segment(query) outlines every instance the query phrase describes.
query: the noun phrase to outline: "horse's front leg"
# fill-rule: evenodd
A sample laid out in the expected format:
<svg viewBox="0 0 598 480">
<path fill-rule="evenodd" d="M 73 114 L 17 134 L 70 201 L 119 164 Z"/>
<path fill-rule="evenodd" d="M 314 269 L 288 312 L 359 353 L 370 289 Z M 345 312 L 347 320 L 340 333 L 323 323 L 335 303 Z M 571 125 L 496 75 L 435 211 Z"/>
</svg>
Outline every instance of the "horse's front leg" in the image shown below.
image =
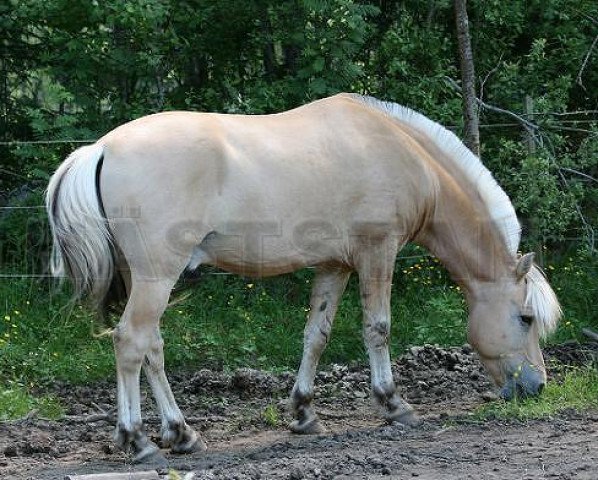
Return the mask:
<svg viewBox="0 0 598 480">
<path fill-rule="evenodd" d="M 162 419 L 161 436 L 163 447 L 170 447 L 173 453 L 190 453 L 207 449 L 206 445 L 199 435 L 186 423 L 185 419 L 176 402 L 165 373 L 164 368 L 163 341 L 158 327 L 156 326 L 153 335 L 152 345 L 145 358 L 143 365 L 144 372 L 153 392 Z"/>
<path fill-rule="evenodd" d="M 371 386 L 373 395 L 378 404 L 385 409 L 384 417 L 390 423 L 398 422 L 407 425 L 418 425 L 420 421 L 412 406 L 402 399 L 398 393 L 392 374 L 388 344 L 391 324 L 390 301 L 394 260 L 396 254 L 393 248 L 376 248 L 373 255 L 369 255 L 358 271 L 363 312 L 363 328 L 364 342 L 369 358 L 371 370 Z"/>
<path fill-rule="evenodd" d="M 315 374 L 320 357 L 328 341 L 339 300 L 346 286 L 350 272 L 343 270 L 318 270 L 312 289 L 310 305 L 311 309 L 304 333 L 304 342 L 303 355 L 296 381 L 291 394 L 291 403 L 295 420 L 291 423 L 290 428 L 294 433 L 307 434 L 323 432 L 322 428 L 312 406 Z"/>
<path fill-rule="evenodd" d="M 117 388 L 118 418 L 114 438 L 115 443 L 122 449 L 133 456 L 133 462 L 145 461 L 153 457 L 159 457 L 159 448 L 147 438 L 143 428 L 140 403 L 140 372 L 143 360 L 150 351 L 155 341 L 155 332 L 160 318 L 167 304 L 173 282 L 149 281 L 145 282 L 133 281 L 129 298 L 120 322 L 114 330 L 113 335 L 117 372 Z"/>
</svg>

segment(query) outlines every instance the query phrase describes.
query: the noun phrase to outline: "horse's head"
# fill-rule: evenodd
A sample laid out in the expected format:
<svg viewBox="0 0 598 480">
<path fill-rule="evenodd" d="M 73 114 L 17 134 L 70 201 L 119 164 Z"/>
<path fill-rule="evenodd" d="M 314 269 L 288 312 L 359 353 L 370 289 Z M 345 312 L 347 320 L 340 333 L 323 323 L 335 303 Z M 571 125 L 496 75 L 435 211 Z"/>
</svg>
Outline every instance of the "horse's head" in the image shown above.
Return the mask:
<svg viewBox="0 0 598 480">
<path fill-rule="evenodd" d="M 471 293 L 468 337 L 471 344 L 478 352 L 483 363 L 501 389 L 501 396 L 506 399 L 540 394 L 546 382 L 546 374 L 544 362 L 539 343 L 540 338 L 553 331 L 562 312 L 558 301 L 542 272 L 533 262 L 533 254 L 526 254 L 518 260 L 514 269 L 507 277 L 495 282 L 482 283 Z"/>
</svg>

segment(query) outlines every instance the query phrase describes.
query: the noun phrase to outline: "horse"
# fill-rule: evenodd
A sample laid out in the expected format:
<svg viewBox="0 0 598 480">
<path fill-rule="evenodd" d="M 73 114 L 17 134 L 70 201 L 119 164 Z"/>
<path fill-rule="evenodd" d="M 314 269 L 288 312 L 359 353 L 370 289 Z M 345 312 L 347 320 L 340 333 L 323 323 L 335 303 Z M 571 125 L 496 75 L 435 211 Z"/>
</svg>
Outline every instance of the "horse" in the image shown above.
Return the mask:
<svg viewBox="0 0 598 480">
<path fill-rule="evenodd" d="M 338 94 L 279 114 L 247 115 L 189 112 L 165 112 L 138 118 L 113 130 L 94 143 L 77 149 L 58 167 L 47 186 L 46 205 L 53 237 L 52 272 L 72 279 L 76 295 L 86 295 L 100 306 L 119 282 L 125 286 L 126 306 L 112 333 L 116 359 L 118 418 L 113 440 L 138 462 L 162 454 L 144 433 L 140 403 L 140 371 L 144 370 L 161 414 L 161 443 L 177 454 L 203 450 L 207 447 L 179 410 L 166 376 L 159 323 L 180 274 L 206 264 L 245 276 L 272 276 L 311 266 L 315 271 L 301 361 L 290 399 L 293 415 L 290 430 L 303 435 L 324 431 L 312 403 L 316 368 L 329 338 L 337 307 L 352 271 L 358 275 L 363 314 L 363 337 L 371 368 L 371 391 L 386 421 L 416 426 L 421 418 L 397 391 L 389 357 L 390 301 L 394 264 L 399 250 L 410 241 L 423 246 L 440 260 L 464 293 L 468 306 L 468 339 L 505 398 L 539 395 L 547 380 L 539 339 L 554 330 L 562 311 L 554 292 L 531 254 L 518 254 L 521 231 L 512 202 L 480 160 L 451 132 L 421 114 L 400 105 L 357 94 Z"/>
</svg>

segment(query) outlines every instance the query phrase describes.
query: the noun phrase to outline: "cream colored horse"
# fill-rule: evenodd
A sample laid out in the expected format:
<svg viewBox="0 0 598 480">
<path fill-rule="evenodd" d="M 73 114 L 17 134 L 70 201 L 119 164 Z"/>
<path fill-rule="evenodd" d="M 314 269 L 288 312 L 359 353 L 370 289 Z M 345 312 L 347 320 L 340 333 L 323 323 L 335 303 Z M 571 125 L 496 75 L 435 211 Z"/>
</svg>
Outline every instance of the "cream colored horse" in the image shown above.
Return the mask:
<svg viewBox="0 0 598 480">
<path fill-rule="evenodd" d="M 310 265 L 317 266 L 306 329 L 303 356 L 291 399 L 295 419 L 290 428 L 300 434 L 322 430 L 312 405 L 315 369 L 329 337 L 335 312 L 352 270 L 358 273 L 362 300 L 364 340 L 370 360 L 372 392 L 390 422 L 417 423 L 413 409 L 397 394 L 389 360 L 390 298 L 394 262 L 398 251 L 409 241 L 419 243 L 436 255 L 463 289 L 469 305 L 469 339 L 507 399 L 516 394 L 539 394 L 547 380 L 538 338 L 555 328 L 561 310 L 554 294 L 530 255 L 518 256 L 520 228 L 509 199 L 478 159 L 451 133 L 425 117 L 399 105 L 344 93 L 278 115 L 253 116 L 176 112 L 146 116 L 113 130 L 93 145 L 76 150 L 57 170 L 48 187 L 47 206 L 54 237 L 54 273 L 71 276 L 79 293 L 89 292 L 100 301 L 106 294 L 113 276 L 124 276 L 129 299 L 113 338 L 117 363 L 118 409 L 116 443 L 142 461 L 158 451 L 142 431 L 139 378 L 143 367 L 162 415 L 161 440 L 175 452 L 188 452 L 205 447 L 176 404 L 164 372 L 163 345 L 158 325 L 180 273 L 205 263 L 244 275 L 264 276 L 285 273 Z"/>
</svg>

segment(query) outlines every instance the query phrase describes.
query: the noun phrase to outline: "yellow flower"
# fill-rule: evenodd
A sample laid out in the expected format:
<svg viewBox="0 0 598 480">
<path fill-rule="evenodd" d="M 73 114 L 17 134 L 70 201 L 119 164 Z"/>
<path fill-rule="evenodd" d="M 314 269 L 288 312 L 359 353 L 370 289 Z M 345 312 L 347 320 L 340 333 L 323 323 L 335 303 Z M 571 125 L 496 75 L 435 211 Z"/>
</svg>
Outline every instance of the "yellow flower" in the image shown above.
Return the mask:
<svg viewBox="0 0 598 480">
<path fill-rule="evenodd" d="M 252 283 L 250 283 L 246 285 L 248 289 L 252 289 L 254 286 L 254 284 Z"/>
</svg>

